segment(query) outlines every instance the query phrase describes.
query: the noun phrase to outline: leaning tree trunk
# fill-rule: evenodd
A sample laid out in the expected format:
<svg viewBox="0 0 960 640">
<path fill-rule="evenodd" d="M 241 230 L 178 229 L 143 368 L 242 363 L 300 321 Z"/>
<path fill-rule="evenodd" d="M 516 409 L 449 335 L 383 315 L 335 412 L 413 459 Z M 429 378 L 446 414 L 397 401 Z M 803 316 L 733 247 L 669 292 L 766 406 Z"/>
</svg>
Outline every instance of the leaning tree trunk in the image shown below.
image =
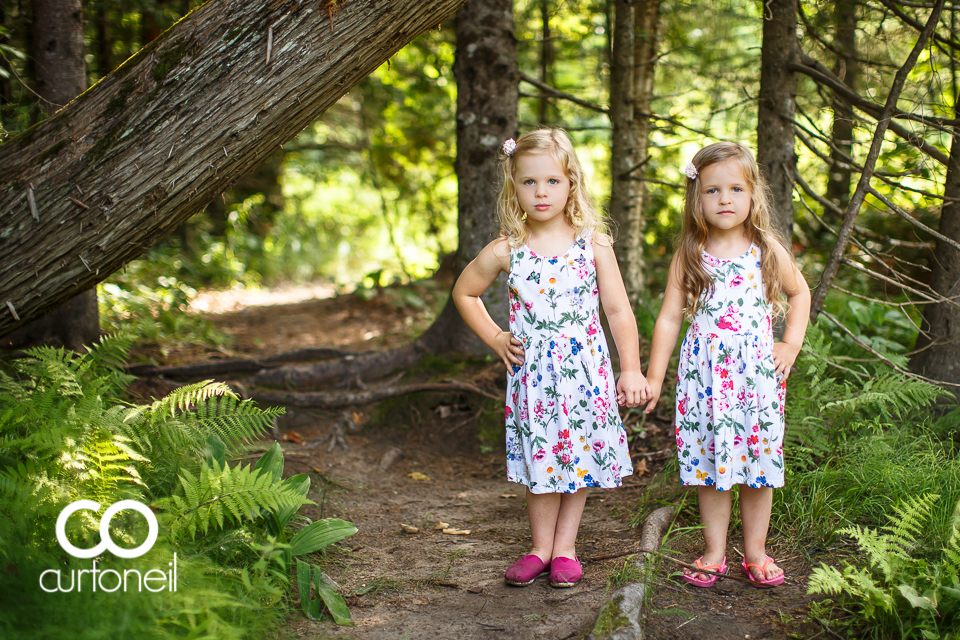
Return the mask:
<svg viewBox="0 0 960 640">
<path fill-rule="evenodd" d="M 150 247 L 294 136 L 402 46 L 450 16 L 464 0 L 323 0 L 314 3 L 286 0 L 265 4 L 248 0 L 209 0 L 55 115 L 0 146 L 0 333 L 5 333 L 96 284 Z"/>
<path fill-rule="evenodd" d="M 37 92 L 41 99 L 41 104 L 49 117 L 86 89 L 82 10 L 80 0 L 32 0 L 33 55 L 35 62 Z M 0 346 L 7 348 L 20 348 L 41 343 L 60 346 L 79 351 L 99 338 L 99 318 L 96 285 L 78 294 L 52 311 L 0 339 Z"/>
<path fill-rule="evenodd" d="M 910 370 L 935 379 L 956 384 L 960 383 L 960 308 L 954 304 L 941 303 L 926 305 L 922 326 L 923 331 L 917 337 L 914 354 L 910 361 Z M 960 242 L 960 128 L 957 128 L 952 140 L 944 190 L 944 200 L 939 223 L 939 232 L 948 238 Z M 935 258 L 932 263 L 931 287 L 942 296 L 955 300 L 960 292 L 960 252 L 939 238 L 936 242 Z M 960 103 L 955 101 L 955 118 L 960 118 Z"/>
<path fill-rule="evenodd" d="M 457 154 L 455 166 L 458 178 L 458 221 L 459 243 L 456 266 L 456 276 L 499 232 L 495 214 L 500 181 L 498 150 L 504 139 L 518 135 L 517 107 L 519 95 L 512 0 L 470 0 L 458 13 L 456 23 L 457 46 L 454 70 L 457 80 Z M 489 350 L 461 319 L 451 299 L 420 342 L 433 351 L 456 351 L 467 354 L 489 354 Z M 503 274 L 482 298 L 493 319 L 504 329 L 509 328 L 507 283 Z"/>
<path fill-rule="evenodd" d="M 793 214 L 792 195 L 797 160 L 793 120 L 795 112 L 796 75 L 787 65 L 797 62 L 798 46 L 796 37 L 797 15 L 797 0 L 770 0 L 762 4 L 763 27 L 758 117 L 758 163 L 769 182 L 772 194 L 773 222 L 775 229 L 790 246 Z"/>
</svg>

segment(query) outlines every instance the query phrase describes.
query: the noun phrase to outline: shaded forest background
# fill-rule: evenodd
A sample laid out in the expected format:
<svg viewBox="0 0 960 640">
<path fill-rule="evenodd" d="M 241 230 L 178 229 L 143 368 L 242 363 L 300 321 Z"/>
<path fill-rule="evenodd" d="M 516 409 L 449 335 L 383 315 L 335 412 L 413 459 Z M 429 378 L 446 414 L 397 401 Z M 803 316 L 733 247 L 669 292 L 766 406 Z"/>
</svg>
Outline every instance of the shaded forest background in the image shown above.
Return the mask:
<svg viewBox="0 0 960 640">
<path fill-rule="evenodd" d="M 781 228 L 815 293 L 815 315 L 786 414 L 795 454 L 789 487 L 777 495 L 773 533 L 829 546 L 852 534 L 870 559 L 857 565 L 871 576 L 872 592 L 848 574 L 824 572 L 810 584 L 826 593 L 845 594 L 860 617 L 824 606 L 813 615 L 861 628 L 867 620 L 892 634 L 905 624 L 928 637 L 948 637 L 960 611 L 960 471 L 954 447 L 960 416 L 951 393 L 960 382 L 960 146 L 956 143 L 960 6 L 945 2 L 732 0 L 722 2 L 515 0 L 511 11 L 518 74 L 506 81 L 519 89 L 517 133 L 545 124 L 570 131 L 589 174 L 594 198 L 618 224 L 617 250 L 643 337 L 649 341 L 679 224 L 684 164 L 701 146 L 716 140 L 739 140 L 754 148 L 772 183 Z M 463 254 L 468 238 L 458 235 L 458 192 L 464 193 L 465 171 L 458 173 L 457 23 L 451 19 L 416 39 L 342 97 L 338 103 L 180 227 L 96 287 L 102 331 L 125 330 L 156 346 L 161 361 L 181 344 L 219 345 L 228 341 L 192 310 L 202 291 L 321 284 L 339 294 L 380 299 L 428 318 L 442 312 L 451 278 L 472 256 Z M 82 2 L 81 11 L 86 81 L 92 86 L 194 9 L 196 2 Z M 61 106 L 40 98 L 36 1 L 0 5 L 0 142 L 12 141 Z M 900 528 L 885 547 L 856 527 L 877 527 L 898 520 Z"/>
</svg>

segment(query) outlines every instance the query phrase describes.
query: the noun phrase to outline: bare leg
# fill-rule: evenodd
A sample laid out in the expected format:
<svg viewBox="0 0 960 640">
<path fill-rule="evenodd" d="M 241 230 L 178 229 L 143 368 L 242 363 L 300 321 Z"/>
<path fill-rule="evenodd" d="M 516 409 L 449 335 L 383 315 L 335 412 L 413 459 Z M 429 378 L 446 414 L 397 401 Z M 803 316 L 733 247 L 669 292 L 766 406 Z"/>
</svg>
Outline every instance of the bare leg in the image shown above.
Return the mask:
<svg viewBox="0 0 960 640">
<path fill-rule="evenodd" d="M 551 562 L 558 517 L 561 506 L 561 494 L 552 493 L 542 494 L 533 494 L 528 488 L 526 499 L 533 547 L 530 553 L 537 556 L 544 562 Z"/>
<path fill-rule="evenodd" d="M 763 566 L 766 557 L 765 544 L 772 508 L 773 489 L 768 487 L 752 488 L 746 485 L 741 485 L 739 494 L 744 536 L 744 544 L 745 562 Z M 772 563 L 766 566 L 765 575 L 757 568 L 751 566 L 750 570 L 755 579 L 762 580 L 768 580 L 783 574 L 783 569 Z"/>
<path fill-rule="evenodd" d="M 728 528 L 731 514 L 732 496 L 731 491 L 719 491 L 713 486 L 698 486 L 698 493 L 699 506 L 705 544 L 705 550 L 701 564 L 706 565 L 719 565 L 725 556 Z M 710 575 L 697 572 L 695 576 L 701 580 L 710 579 Z M 694 575 L 694 571 L 684 569 L 685 575 Z"/>
<path fill-rule="evenodd" d="M 582 489 L 572 494 L 562 494 L 554 539 L 552 558 L 562 557 L 572 559 L 576 558 L 576 550 L 575 545 L 579 527 L 588 491 Z"/>
<path fill-rule="evenodd" d="M 575 543 L 587 493 L 584 489 L 572 494 L 535 494 L 527 490 L 527 502 L 533 546 L 530 553 L 538 556 L 541 560 L 549 561 L 557 557 L 575 558 Z"/>
</svg>

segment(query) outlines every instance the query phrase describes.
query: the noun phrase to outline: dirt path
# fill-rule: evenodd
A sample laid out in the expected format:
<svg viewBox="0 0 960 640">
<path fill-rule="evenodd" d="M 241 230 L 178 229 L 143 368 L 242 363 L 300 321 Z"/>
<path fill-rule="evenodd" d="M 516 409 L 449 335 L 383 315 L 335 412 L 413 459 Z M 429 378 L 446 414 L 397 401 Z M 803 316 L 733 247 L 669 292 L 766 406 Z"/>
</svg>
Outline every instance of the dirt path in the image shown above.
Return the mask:
<svg viewBox="0 0 960 640">
<path fill-rule="evenodd" d="M 552 589 L 544 578 L 524 589 L 504 585 L 503 570 L 530 549 L 522 486 L 505 482 L 503 444 L 481 445 L 476 423 L 462 424 L 476 398 L 446 394 L 423 394 L 396 400 L 389 406 L 361 408 L 365 426 L 345 436 L 350 449 L 326 452 L 326 439 L 338 415 L 315 412 L 291 412 L 281 423 L 288 473 L 313 473 L 317 504 L 310 517 L 339 517 L 354 522 L 360 531 L 323 559 L 326 572 L 340 584 L 356 624 L 353 628 L 305 619 L 295 611 L 287 629 L 293 637 L 394 639 L 581 638 L 588 633 L 606 596 L 613 591 L 609 580 L 624 567 L 624 554 L 637 550 L 640 530 L 629 525 L 651 478 L 649 471 L 629 478 L 622 490 L 593 490 L 588 498 L 577 548 L 586 568 L 583 581 L 572 589 Z M 354 295 L 292 302 L 289 295 L 273 306 L 250 306 L 234 294 L 230 310 L 207 316 L 236 341 L 227 353 L 174 353 L 177 362 L 245 354 L 262 356 L 308 346 L 335 346 L 348 349 L 384 348 L 412 338 L 428 325 L 433 314 L 397 292 L 386 291 L 369 301 Z M 646 638 L 719 639 L 811 638 L 824 631 L 806 621 L 808 562 L 784 541 L 773 540 L 771 551 L 790 576 L 783 587 L 765 592 L 728 579 L 708 591 L 686 586 L 674 576 L 677 567 L 666 563 L 650 572 L 652 595 L 646 608 Z M 670 450 L 673 435 L 668 416 L 639 424 L 637 415 L 627 418 L 636 466 L 655 471 Z M 689 563 L 698 555 L 699 536 L 694 531 L 668 542 Z M 378 468 L 383 454 L 396 446 L 405 452 L 385 473 Z M 416 297 L 436 306 L 440 286 L 417 288 Z M 498 378 L 497 368 L 477 366 L 469 374 L 489 381 Z M 732 573 L 740 575 L 738 553 L 733 543 L 728 551 Z M 453 536 L 434 529 L 440 521 L 467 533 Z M 677 527 L 692 525 L 689 508 L 682 513 Z M 454 415 L 442 419 L 436 409 L 450 406 Z M 403 533 L 401 523 L 418 528 L 416 533 Z"/>
</svg>

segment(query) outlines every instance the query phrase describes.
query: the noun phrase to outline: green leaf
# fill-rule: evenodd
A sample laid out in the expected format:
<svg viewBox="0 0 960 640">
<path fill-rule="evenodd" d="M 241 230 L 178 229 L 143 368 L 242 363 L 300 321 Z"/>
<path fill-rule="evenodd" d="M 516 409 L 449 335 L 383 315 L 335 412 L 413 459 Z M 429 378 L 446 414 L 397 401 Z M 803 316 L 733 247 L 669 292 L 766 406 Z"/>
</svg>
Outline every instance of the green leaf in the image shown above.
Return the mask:
<svg viewBox="0 0 960 640">
<path fill-rule="evenodd" d="M 224 442 L 215 434 L 211 434 L 207 439 L 205 445 L 205 458 L 211 463 L 216 462 L 222 469 L 226 464 L 226 448 Z"/>
<path fill-rule="evenodd" d="M 274 482 L 279 482 L 282 478 L 284 463 L 283 453 L 279 443 L 275 442 L 257 462 L 254 466 L 254 470 L 261 474 L 272 474 Z"/>
<path fill-rule="evenodd" d="M 319 600 L 311 600 L 310 595 L 311 565 L 297 559 L 297 579 L 300 602 L 303 614 L 309 619 L 319 619 Z"/>
<path fill-rule="evenodd" d="M 294 556 L 304 555 L 318 550 L 354 534 L 358 531 L 355 525 L 346 521 L 331 518 L 318 521 L 300 530 L 290 542 L 291 552 Z"/>
<path fill-rule="evenodd" d="M 900 585 L 899 590 L 902 595 L 910 602 L 913 607 L 926 609 L 932 611 L 936 611 L 936 605 L 934 601 L 927 597 L 919 595 L 915 589 L 908 585 Z"/>
<path fill-rule="evenodd" d="M 317 593 L 323 601 L 334 620 L 337 625 L 355 625 L 352 621 L 349 609 L 341 595 L 336 591 L 335 587 L 326 581 L 321 571 L 318 567 L 314 567 L 315 587 Z"/>
</svg>

